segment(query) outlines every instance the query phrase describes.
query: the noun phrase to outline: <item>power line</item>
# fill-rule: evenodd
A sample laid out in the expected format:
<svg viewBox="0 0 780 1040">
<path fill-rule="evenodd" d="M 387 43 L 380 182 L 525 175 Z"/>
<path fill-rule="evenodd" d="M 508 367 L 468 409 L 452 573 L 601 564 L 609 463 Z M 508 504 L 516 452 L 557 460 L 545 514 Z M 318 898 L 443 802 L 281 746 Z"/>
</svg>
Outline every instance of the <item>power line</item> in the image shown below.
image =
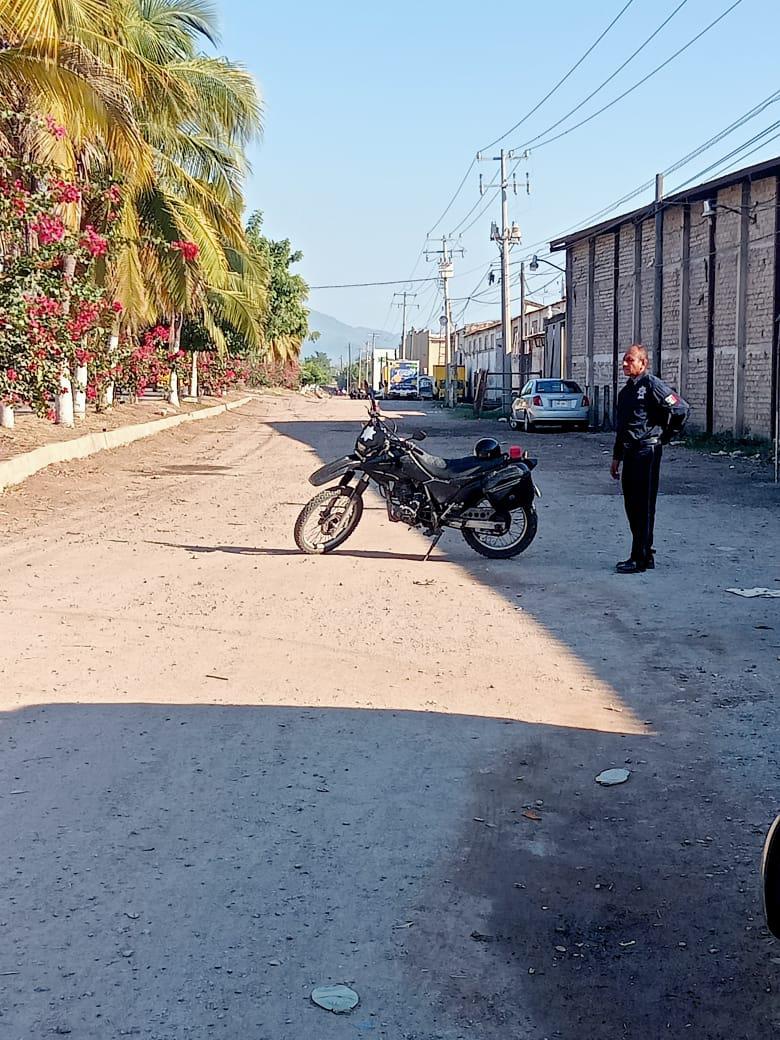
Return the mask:
<svg viewBox="0 0 780 1040">
<path fill-rule="evenodd" d="M 531 109 L 512 127 L 499 137 L 479 151 L 486 151 L 492 148 L 516 130 L 532 116 L 563 85 L 592 52 L 613 27 L 631 5 L 634 0 L 629 0 L 591 45 L 568 71 L 542 99 Z"/>
<path fill-rule="evenodd" d="M 730 124 L 662 171 L 665 177 L 683 167 L 770 106 L 780 101 L 780 89 L 769 95 Z M 529 251 L 523 259 L 529 259 L 535 249 L 582 227 L 591 225 L 606 216 L 620 206 L 653 187 L 654 179 L 645 182 L 588 217 L 582 219 L 553 236 L 549 236 L 528 246 Z M 748 141 L 743 143 L 734 150 L 735 154 L 747 147 L 754 141 L 774 128 L 773 124 Z M 705 168 L 674 190 L 676 191 L 704 175 L 710 168 Z M 719 165 L 726 160 L 722 156 L 713 166 Z"/>
<path fill-rule="evenodd" d="M 682 0 L 679 4 L 633 52 L 603 81 L 573 108 L 536 137 L 531 139 L 531 143 L 553 130 L 580 109 L 623 71 L 652 41 L 666 26 L 686 4 L 689 0 Z"/>
<path fill-rule="evenodd" d="M 673 54 L 617 97 L 581 121 L 553 136 L 545 139 L 536 145 L 537 149 L 560 139 L 589 122 L 625 98 L 668 65 L 713 28 L 743 1 L 735 0 L 735 2 Z M 554 124 L 518 147 L 523 149 L 532 144 L 548 133 L 581 107 L 621 70 L 632 59 L 630 58 L 587 98 Z M 458 232 L 464 234 L 480 219 L 495 199 L 497 192 L 493 192 L 486 204 L 469 223 L 463 226 L 479 206 L 480 202 L 475 203 L 463 219 L 452 229 L 451 234 Z M 687 0 L 683 1 L 631 57 L 640 51 L 670 20 Z M 515 171 L 521 160 L 517 161 L 511 172 Z M 645 188 L 636 190 L 638 195 Z"/>
<path fill-rule="evenodd" d="M 475 165 L 477 160 L 475 156 L 472 160 L 458 187 L 440 216 L 432 226 L 428 232 L 427 237 L 431 236 L 433 232 L 438 226 L 449 211 L 466 183 L 468 177 Z"/>
<path fill-rule="evenodd" d="M 540 138 L 552 131 L 582 107 L 597 94 L 627 66 L 663 29 L 689 0 L 682 0 L 678 5 L 671 13 L 643 42 L 631 55 L 596 88 L 572 109 L 550 126 L 531 139 L 519 148 L 524 149 L 527 145 L 532 144 Z M 470 229 L 481 217 L 495 198 L 497 193 L 494 193 L 488 200 L 488 202 L 472 221 L 462 228 L 462 226 L 476 210 L 479 206 L 481 200 L 476 203 L 456 227 L 452 229 L 451 234 L 459 230 L 464 233 Z M 511 133 L 529 117 L 525 116 L 515 127 L 508 131 L 497 140 L 501 140 L 506 137 Z M 608 27 L 599 39 L 601 39 L 609 30 L 614 21 Z M 512 170 L 512 174 L 518 168 L 516 163 Z M 494 142 L 484 150 L 486 150 L 498 142 Z M 618 14 L 618 19 L 626 8 Z M 735 7 L 736 4 L 741 2 L 741 0 L 736 0 Z M 570 128 L 570 130 L 576 129 L 577 126 Z M 537 109 L 533 109 L 529 115 Z M 611 103 L 615 103 L 620 99 L 616 99 L 616 101 Z M 550 142 L 543 142 L 542 144 L 548 143 Z M 599 43 L 598 39 L 595 43 Z M 590 52 L 586 52 L 586 56 Z M 539 147 L 543 147 L 540 143 Z M 595 47 L 596 44 L 592 45 Z"/>
<path fill-rule="evenodd" d="M 712 29 L 739 5 L 743 0 L 735 0 L 735 2 L 686 43 L 666 59 L 634 84 L 608 103 L 585 118 L 557 134 L 543 140 L 536 145 L 536 150 L 558 140 L 591 121 L 599 116 L 629 95 L 666 67 Z M 580 107 L 579 105 L 555 124 L 519 147 L 524 148 L 536 142 Z M 675 10 L 670 18 L 677 12 Z"/>
<path fill-rule="evenodd" d="M 383 286 L 399 284 L 407 284 L 436 281 L 436 278 L 411 278 L 383 281 L 379 281 L 355 283 L 343 283 L 324 285 L 308 286 L 310 291 L 316 290 L 333 289 L 362 287 Z"/>
<path fill-rule="evenodd" d="M 565 74 L 535 106 L 531 109 L 511 128 L 495 140 L 480 150 L 487 151 L 515 131 L 544 105 L 581 65 L 619 20 L 635 0 L 627 0 L 623 7 L 585 52 Z M 449 211 L 459 195 L 476 163 L 476 157 L 471 162 L 456 190 L 444 210 L 428 232 L 429 236 L 433 233 Z"/>
<path fill-rule="evenodd" d="M 761 140 L 768 134 L 780 127 L 780 119 L 746 141 L 726 155 L 717 160 L 680 184 L 673 190 L 678 191 L 704 176 L 741 153 L 752 145 Z M 768 142 L 762 142 L 761 147 Z"/>
</svg>

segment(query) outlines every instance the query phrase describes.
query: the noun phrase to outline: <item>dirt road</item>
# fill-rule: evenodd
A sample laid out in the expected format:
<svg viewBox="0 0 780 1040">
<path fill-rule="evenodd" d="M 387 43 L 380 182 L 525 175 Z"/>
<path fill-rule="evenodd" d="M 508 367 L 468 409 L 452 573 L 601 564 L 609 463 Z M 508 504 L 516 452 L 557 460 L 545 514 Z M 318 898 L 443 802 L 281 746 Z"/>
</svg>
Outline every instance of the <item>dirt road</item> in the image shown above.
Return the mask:
<svg viewBox="0 0 780 1040">
<path fill-rule="evenodd" d="M 780 949 L 764 929 L 756 877 L 763 833 L 780 806 L 776 700 L 780 674 L 780 600 L 741 600 L 724 590 L 779 583 L 777 494 L 754 470 L 675 449 L 665 460 L 655 573 L 621 578 L 611 570 L 628 546 L 621 501 L 608 476 L 607 438 L 553 433 L 521 438 L 540 458 L 540 533 L 528 553 L 509 564 L 484 561 L 451 532 L 428 564 L 418 562 L 427 540 L 389 521 L 373 499 L 354 538 L 330 558 L 301 557 L 290 536 L 316 464 L 350 449 L 362 411 L 358 402 L 268 397 L 232 414 L 41 474 L 0 498 L 0 710 L 0 1039 L 70 1035 L 81 1040 L 134 1036 L 152 1040 L 331 1040 L 359 1036 L 398 1040 L 593 1040 L 671 1036 L 732 1040 L 777 1034 Z M 487 425 L 454 420 L 408 405 L 402 418 L 431 431 L 430 450 L 463 455 Z M 350 1016 L 337 1017 L 310 1005 L 311 988 L 333 982 L 353 984 L 362 1002 Z M 628 784 L 606 790 L 593 781 L 602 768 L 624 765 L 632 771 Z"/>
</svg>

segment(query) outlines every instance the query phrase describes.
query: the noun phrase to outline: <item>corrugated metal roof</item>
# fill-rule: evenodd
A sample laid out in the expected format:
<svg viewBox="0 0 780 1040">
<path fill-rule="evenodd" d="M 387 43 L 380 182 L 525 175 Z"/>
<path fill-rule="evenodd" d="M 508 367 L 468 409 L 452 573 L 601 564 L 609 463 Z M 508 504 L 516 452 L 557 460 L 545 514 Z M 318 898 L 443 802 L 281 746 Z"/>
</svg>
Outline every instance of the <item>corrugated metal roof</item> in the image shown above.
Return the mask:
<svg viewBox="0 0 780 1040">
<path fill-rule="evenodd" d="M 676 205 L 705 199 L 721 189 L 738 183 L 746 179 L 757 180 L 767 176 L 780 175 L 780 156 L 684 189 L 663 198 L 664 205 Z M 551 252 L 559 251 L 576 242 L 611 231 L 623 224 L 640 220 L 653 216 L 657 204 L 653 201 L 643 206 L 599 223 L 564 235 L 550 242 L 549 248 Z"/>
</svg>

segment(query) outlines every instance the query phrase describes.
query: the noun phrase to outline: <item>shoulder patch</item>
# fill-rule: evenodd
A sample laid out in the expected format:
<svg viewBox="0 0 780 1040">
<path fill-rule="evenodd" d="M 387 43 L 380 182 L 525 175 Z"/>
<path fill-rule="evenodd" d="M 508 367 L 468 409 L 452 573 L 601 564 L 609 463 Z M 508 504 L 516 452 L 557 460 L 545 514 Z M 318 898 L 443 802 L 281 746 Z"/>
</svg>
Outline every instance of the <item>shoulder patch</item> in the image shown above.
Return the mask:
<svg viewBox="0 0 780 1040">
<path fill-rule="evenodd" d="M 674 393 L 670 393 L 667 397 L 664 398 L 664 402 L 668 405 L 673 406 L 680 403 L 680 397 Z"/>
</svg>

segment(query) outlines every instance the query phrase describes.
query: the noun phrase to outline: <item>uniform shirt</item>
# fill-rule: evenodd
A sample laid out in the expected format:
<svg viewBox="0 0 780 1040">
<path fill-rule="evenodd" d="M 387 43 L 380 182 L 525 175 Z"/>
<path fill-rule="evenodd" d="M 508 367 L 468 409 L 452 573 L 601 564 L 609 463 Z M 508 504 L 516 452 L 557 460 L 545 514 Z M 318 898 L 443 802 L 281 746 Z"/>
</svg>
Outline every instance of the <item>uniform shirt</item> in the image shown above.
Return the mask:
<svg viewBox="0 0 780 1040">
<path fill-rule="evenodd" d="M 647 441 L 665 443 L 685 425 L 689 412 L 689 407 L 685 401 L 658 377 L 647 372 L 635 379 L 630 379 L 618 395 L 616 437 L 613 456 L 617 460 L 622 460 L 627 448 L 636 447 Z"/>
</svg>

